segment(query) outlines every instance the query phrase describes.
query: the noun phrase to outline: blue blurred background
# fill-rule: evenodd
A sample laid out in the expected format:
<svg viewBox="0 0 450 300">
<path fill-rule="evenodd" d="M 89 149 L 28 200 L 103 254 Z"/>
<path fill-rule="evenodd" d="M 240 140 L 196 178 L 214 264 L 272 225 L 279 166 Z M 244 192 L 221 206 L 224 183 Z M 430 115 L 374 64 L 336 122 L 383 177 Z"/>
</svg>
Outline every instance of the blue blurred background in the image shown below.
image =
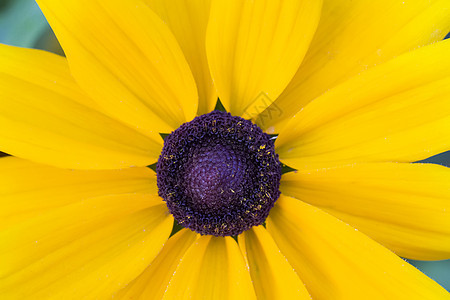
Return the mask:
<svg viewBox="0 0 450 300">
<path fill-rule="evenodd" d="M 64 54 L 55 37 L 51 29 L 34 0 L 0 0 L 0 43 L 30 48 L 35 48 L 47 50 L 64 56 Z M 408 260 L 409 262 L 450 291 L 450 260 L 430 262 Z M 450 151 L 422 161 L 423 162 L 434 163 L 444 165 L 450 168 Z M 449 39 L 450 33 L 447 37 Z"/>
</svg>

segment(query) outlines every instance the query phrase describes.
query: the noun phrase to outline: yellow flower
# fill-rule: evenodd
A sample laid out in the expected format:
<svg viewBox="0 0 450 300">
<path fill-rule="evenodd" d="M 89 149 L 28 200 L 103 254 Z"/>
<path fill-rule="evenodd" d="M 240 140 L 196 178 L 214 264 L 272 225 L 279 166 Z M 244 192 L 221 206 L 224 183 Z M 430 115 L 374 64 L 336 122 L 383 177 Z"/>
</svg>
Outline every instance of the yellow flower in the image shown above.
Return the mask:
<svg viewBox="0 0 450 300">
<path fill-rule="evenodd" d="M 37 0 L 64 49 L 68 59 L 37 50 L 0 45 L 0 149 L 14 156 L 0 159 L 0 299 L 161 299 L 307 299 L 311 296 L 315 299 L 449 299 L 449 293 L 397 256 L 429 260 L 450 258 L 450 171 L 442 166 L 410 163 L 450 149 L 450 41 L 441 41 L 450 28 L 450 1 L 336 0 L 313 1 L 155 0 Z M 237 241 L 231 237 L 201 236 L 186 228 L 171 236 L 173 218 L 158 194 L 155 172 L 145 167 L 157 161 L 164 143 L 160 133 L 168 134 L 183 124 L 214 109 L 218 96 L 229 113 L 251 119 L 269 134 L 278 134 L 274 147 L 282 162 L 298 171 L 283 174 L 280 187 L 282 194 L 263 226 L 256 226 L 238 236 Z"/>
</svg>

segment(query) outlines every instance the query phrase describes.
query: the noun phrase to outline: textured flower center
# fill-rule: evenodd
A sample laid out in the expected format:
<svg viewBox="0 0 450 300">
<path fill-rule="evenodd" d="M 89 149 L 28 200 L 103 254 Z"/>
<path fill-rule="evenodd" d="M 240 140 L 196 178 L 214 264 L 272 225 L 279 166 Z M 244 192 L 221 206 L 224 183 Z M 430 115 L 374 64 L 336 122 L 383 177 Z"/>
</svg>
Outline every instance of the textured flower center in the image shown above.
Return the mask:
<svg viewBox="0 0 450 300">
<path fill-rule="evenodd" d="M 201 234 L 219 236 L 237 235 L 254 226 L 263 224 L 279 195 L 279 184 L 281 176 L 281 165 L 275 152 L 273 140 L 258 127 L 251 122 L 224 112 L 213 111 L 182 125 L 165 139 L 163 149 L 157 164 L 157 182 L 160 196 L 164 199 L 170 211 L 179 224 Z"/>
</svg>

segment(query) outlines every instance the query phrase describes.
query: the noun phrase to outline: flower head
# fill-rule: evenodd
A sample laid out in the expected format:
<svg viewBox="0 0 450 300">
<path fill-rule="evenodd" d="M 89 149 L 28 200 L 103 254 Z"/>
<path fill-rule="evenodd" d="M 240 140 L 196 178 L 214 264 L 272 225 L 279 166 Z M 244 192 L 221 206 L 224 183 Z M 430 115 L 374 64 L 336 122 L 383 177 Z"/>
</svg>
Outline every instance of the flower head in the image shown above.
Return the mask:
<svg viewBox="0 0 450 300">
<path fill-rule="evenodd" d="M 0 45 L 0 127 L 0 150 L 13 156 L 0 159 L 0 206 L 0 299 L 86 298 L 163 299 L 181 298 L 204 299 L 317 299 L 406 298 L 437 299 L 449 297 L 445 290 L 397 256 L 429 260 L 450 258 L 450 171 L 442 166 L 411 163 L 450 149 L 450 41 L 440 41 L 450 29 L 449 0 L 435 1 L 275 1 L 89 0 L 37 0 L 62 45 L 67 58 L 35 50 Z M 214 111 L 219 99 L 228 113 Z"/>
</svg>

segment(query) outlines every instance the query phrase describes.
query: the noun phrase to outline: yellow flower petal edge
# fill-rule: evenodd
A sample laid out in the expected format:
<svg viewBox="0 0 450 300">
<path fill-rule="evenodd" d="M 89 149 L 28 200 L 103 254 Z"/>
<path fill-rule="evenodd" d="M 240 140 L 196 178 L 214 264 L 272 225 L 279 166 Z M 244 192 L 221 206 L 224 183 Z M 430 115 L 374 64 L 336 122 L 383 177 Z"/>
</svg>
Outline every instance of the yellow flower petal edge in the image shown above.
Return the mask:
<svg viewBox="0 0 450 300">
<path fill-rule="evenodd" d="M 321 169 L 287 174 L 283 175 L 281 186 L 282 194 L 297 198 L 319 207 L 357 228 L 401 256 L 414 259 L 429 260 L 450 259 L 450 169 L 442 166 L 426 164 L 380 163 L 378 164 L 358 164 L 335 168 Z"/>
<path fill-rule="evenodd" d="M 357 162 L 384 162 L 388 161 L 409 162 L 420 160 L 450 149 L 450 102 L 448 98 L 450 90 L 450 39 L 405 54 L 356 76 L 326 93 L 309 104 L 290 121 L 287 129 L 282 131 L 276 141 L 277 152 L 283 162 L 297 169 L 311 169 L 341 165 Z"/>
<path fill-rule="evenodd" d="M 0 109 L 0 147 L 3 151 L 16 156 L 60 167 L 80 169 L 113 169 L 131 166 L 143 166 L 153 163 L 158 157 L 161 147 L 161 141 L 155 141 L 95 110 L 89 99 L 79 88 L 71 76 L 65 58 L 43 51 L 20 48 L 0 44 L 0 97 L 2 101 Z"/>
<path fill-rule="evenodd" d="M 206 55 L 206 48 L 205 44 L 206 36 L 206 31 L 210 12 L 211 0 L 144 0 L 160 17 L 164 20 L 176 38 L 189 65 L 197 85 L 198 95 L 198 115 L 208 113 L 214 109 L 217 101 L 217 95 L 210 73 Z"/>
<path fill-rule="evenodd" d="M 442 40 L 450 30 L 450 1 L 446 0 L 417 1 L 367 0 L 352 1 L 348 0 L 324 0 L 322 14 L 320 23 L 309 50 L 302 64 L 293 79 L 285 90 L 271 107 L 261 114 L 258 123 L 263 123 L 265 129 L 278 132 L 285 126 L 290 118 L 309 102 L 323 93 L 360 72 L 391 59 L 413 49 Z M 337 102 L 345 102 L 345 99 L 336 99 Z"/>
<path fill-rule="evenodd" d="M 258 226 L 250 229 L 239 236 L 239 243 L 240 247 L 245 249 L 244 253 L 247 259 L 256 294 L 259 299 L 311 299 L 309 294 L 304 285 L 293 269 L 282 254 L 269 234 L 263 226 Z"/>
<path fill-rule="evenodd" d="M 35 217 L 51 209 L 68 205 L 83 199 L 113 194 L 146 193 L 157 195 L 156 176 L 149 168 L 127 168 L 120 170 L 73 170 L 56 168 L 39 164 L 13 157 L 5 157 L 0 159 L 0 196 L 0 229 L 2 229 Z"/>
<path fill-rule="evenodd" d="M 139 0 L 113 0 L 105 2 L 98 0 L 37 0 L 39 5 L 59 40 L 67 56 L 72 73 L 82 88 L 109 114 L 138 130 L 157 139 L 160 132 L 169 132 L 183 123 L 192 119 L 196 115 L 198 99 L 195 82 L 183 54 L 170 30 L 158 16 L 145 4 Z"/>
<path fill-rule="evenodd" d="M 0 231 L 0 258 L 2 265 L 0 279 L 0 298 L 5 299 L 62 299 L 75 298 L 102 299 L 110 297 L 140 274 L 159 252 L 170 233 L 173 223 L 173 219 L 159 198 L 146 195 L 130 194 L 128 195 L 116 195 L 93 198 L 60 208 L 54 209 L 6 230 Z"/>
<path fill-rule="evenodd" d="M 121 299 L 162 299 L 164 294 L 171 279 L 182 258 L 191 245 L 195 242 L 199 235 L 188 229 L 183 229 L 173 236 L 167 241 L 159 254 L 143 273 L 117 294 L 114 298 Z"/>
<path fill-rule="evenodd" d="M 217 0 L 212 2 L 210 19 L 207 32 L 206 46 L 209 65 L 219 97 L 226 109 L 234 115 L 242 115 L 246 118 L 251 118 L 272 103 L 285 88 L 297 70 L 307 50 L 319 22 L 320 12 L 322 1 L 293 0 L 279 1 L 274 0 L 244 1 Z"/>
<path fill-rule="evenodd" d="M 224 237 L 202 236 L 190 247 L 182 259 L 168 287 L 163 299 L 256 299 L 248 270 L 240 250 L 236 242 L 230 237 Z"/>
<path fill-rule="evenodd" d="M 281 196 L 272 210 L 266 226 L 283 254 L 299 275 L 314 299 L 448 299 L 450 294 L 439 285 L 390 251 L 350 226 L 317 208 L 292 198 Z"/>
</svg>

